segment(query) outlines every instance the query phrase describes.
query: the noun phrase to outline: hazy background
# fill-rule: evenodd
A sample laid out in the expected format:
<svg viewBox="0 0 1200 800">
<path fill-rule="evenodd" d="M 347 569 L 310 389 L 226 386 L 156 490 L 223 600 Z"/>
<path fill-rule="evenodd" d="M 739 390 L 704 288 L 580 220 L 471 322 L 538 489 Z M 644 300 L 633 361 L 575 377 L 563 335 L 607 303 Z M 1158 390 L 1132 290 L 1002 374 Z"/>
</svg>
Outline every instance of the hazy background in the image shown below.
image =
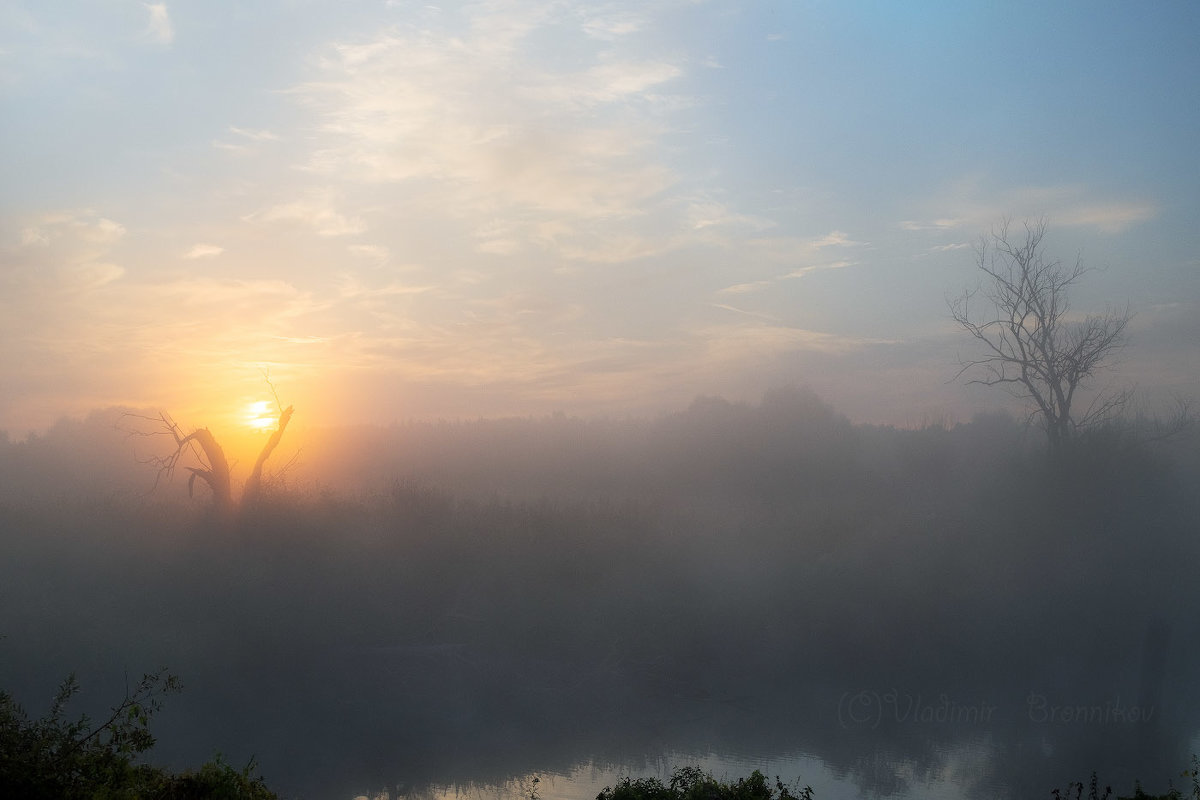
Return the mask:
<svg viewBox="0 0 1200 800">
<path fill-rule="evenodd" d="M 682 408 L 698 393 L 754 403 L 771 385 L 808 384 L 856 421 L 914 425 L 931 415 L 963 420 L 1003 399 L 944 384 L 963 341 L 948 321 L 943 295 L 973 284 L 971 243 L 1002 216 L 1049 218 L 1048 253 L 1098 268 L 1074 296 L 1078 314 L 1128 302 L 1136 315 L 1122 376 L 1152 398 L 1199 394 L 1196 141 L 1200 135 L 1200 21 L 1195 3 L 994 3 L 694 2 L 314 2 L 3 2 L 0 14 L 0 427 L 16 435 L 114 404 L 167 408 L 184 422 L 230 432 L 249 402 L 269 399 L 258 372 L 265 367 L 314 424 L 552 413 L 650 414 Z"/>
<path fill-rule="evenodd" d="M 182 677 L 186 689 L 156 720 L 159 763 L 195 764 L 219 751 L 238 764 L 255 755 L 270 784 L 292 797 L 346 798 L 371 789 L 510 780 L 598 764 L 625 771 L 719 755 L 758 759 L 806 756 L 865 792 L 909 796 L 1034 797 L 1092 773 L 1124 792 L 1136 777 L 1155 791 L 1187 764 L 1200 723 L 1195 686 L 1198 443 L 1194 434 L 1150 447 L 1118 428 L 1096 435 L 1056 462 L 1047 460 L 1038 434 L 1001 415 L 911 430 L 853 424 L 806 389 L 782 386 L 749 405 L 703 396 L 675 413 L 635 421 L 589 420 L 565 415 L 324 430 L 282 445 L 265 501 L 230 524 L 209 514 L 205 492 L 188 501 L 180 477 L 148 495 L 155 471 L 140 463 L 150 440 L 126 434 L 130 418 L 117 408 L 58 424 L 42 436 L 0 445 L 0 678 L 32 712 L 41 713 L 59 679 L 76 669 L 96 710 L 120 696 L 126 677 L 166 664 Z"/>
</svg>

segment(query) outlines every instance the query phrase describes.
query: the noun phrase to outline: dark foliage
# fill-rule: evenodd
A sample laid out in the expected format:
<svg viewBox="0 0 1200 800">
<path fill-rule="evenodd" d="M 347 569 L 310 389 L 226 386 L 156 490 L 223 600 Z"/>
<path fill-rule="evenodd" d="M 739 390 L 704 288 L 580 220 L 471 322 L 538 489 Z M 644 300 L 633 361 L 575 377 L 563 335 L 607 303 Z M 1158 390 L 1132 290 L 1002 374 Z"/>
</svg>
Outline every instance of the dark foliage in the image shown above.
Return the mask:
<svg viewBox="0 0 1200 800">
<path fill-rule="evenodd" d="M 747 778 L 742 778 L 730 783 L 724 783 L 716 779 L 712 775 L 697 767 L 683 767 L 676 770 L 666 785 L 656 778 L 631 779 L 626 777 L 614 787 L 607 787 L 597 795 L 597 800 L 812 800 L 813 792 L 807 785 L 796 794 L 777 777 L 772 787 L 761 772 L 756 770 Z"/>
<path fill-rule="evenodd" d="M 162 696 L 179 690 L 179 678 L 162 671 L 144 676 L 102 723 L 95 724 L 85 715 L 72 720 L 66 717 L 66 706 L 80 689 L 73 675 L 61 685 L 45 718 L 31 719 L 7 692 L 0 691 L 0 795 L 27 800 L 272 800 L 276 796 L 252 773 L 253 764 L 238 772 L 218 758 L 197 769 L 178 774 L 137 762 L 138 758 L 156 744 L 149 730 L 150 716 L 160 709 Z"/>
<path fill-rule="evenodd" d="M 1139 781 L 1134 781 L 1134 794 L 1127 796 L 1118 796 L 1115 800 L 1200 800 L 1200 759 L 1193 754 L 1190 768 L 1182 772 L 1182 777 L 1189 780 L 1191 785 L 1189 790 L 1181 790 L 1173 786 L 1164 794 L 1146 794 Z M 1086 800 L 1109 800 L 1113 795 L 1113 789 L 1107 785 L 1101 793 L 1097 775 L 1094 771 L 1087 786 L 1078 781 L 1067 785 L 1067 790 L 1055 789 L 1050 793 L 1054 800 Z M 1085 788 L 1088 793 L 1084 795 Z"/>
</svg>

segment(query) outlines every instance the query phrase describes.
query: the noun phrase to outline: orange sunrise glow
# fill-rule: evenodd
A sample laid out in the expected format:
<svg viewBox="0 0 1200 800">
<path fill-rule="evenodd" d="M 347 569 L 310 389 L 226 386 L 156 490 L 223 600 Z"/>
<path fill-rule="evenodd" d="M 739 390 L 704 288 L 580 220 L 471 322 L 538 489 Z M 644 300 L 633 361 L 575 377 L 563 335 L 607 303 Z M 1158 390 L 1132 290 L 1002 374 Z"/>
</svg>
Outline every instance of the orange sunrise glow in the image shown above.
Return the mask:
<svg viewBox="0 0 1200 800">
<path fill-rule="evenodd" d="M 246 406 L 243 416 L 245 425 L 257 431 L 266 431 L 276 424 L 278 415 L 273 413 L 273 409 L 270 401 L 255 401 Z"/>
</svg>

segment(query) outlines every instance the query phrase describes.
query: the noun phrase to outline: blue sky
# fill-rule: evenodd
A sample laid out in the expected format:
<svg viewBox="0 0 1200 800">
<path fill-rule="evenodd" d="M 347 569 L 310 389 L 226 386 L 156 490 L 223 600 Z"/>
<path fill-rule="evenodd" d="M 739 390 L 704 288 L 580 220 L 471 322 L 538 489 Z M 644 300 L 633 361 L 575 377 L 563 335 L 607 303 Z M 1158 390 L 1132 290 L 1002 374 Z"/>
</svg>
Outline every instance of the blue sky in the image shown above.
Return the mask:
<svg viewBox="0 0 1200 800">
<path fill-rule="evenodd" d="M 1050 253 L 1095 267 L 1073 297 L 1078 314 L 1128 303 L 1136 316 L 1112 382 L 1137 385 L 1148 402 L 1200 393 L 1200 155 L 1200 8 L 1193 3 L 513 2 L 434 4 L 400 2 L 9 2 L 0 3 L 0 428 L 19 433 L 114 402 L 166 408 L 194 424 L 232 425 L 263 393 L 262 369 L 314 423 L 537 413 L 642 414 L 679 408 L 699 393 L 750 401 L 781 382 L 808 385 L 855 420 L 906 425 L 1011 405 L 1004 397 L 949 381 L 971 344 L 949 319 L 945 297 L 975 283 L 971 245 L 1003 217 L 1048 219 Z"/>
</svg>

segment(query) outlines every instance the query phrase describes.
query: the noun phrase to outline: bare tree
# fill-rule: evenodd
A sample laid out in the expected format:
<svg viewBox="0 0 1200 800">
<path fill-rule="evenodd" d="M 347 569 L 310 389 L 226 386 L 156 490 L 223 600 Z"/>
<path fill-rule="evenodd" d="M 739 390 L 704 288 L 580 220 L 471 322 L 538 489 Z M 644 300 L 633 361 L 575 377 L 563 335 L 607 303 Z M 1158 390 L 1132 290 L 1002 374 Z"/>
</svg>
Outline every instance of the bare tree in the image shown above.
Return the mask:
<svg viewBox="0 0 1200 800">
<path fill-rule="evenodd" d="M 232 496 L 229 464 L 222 448 L 208 428 L 201 428 L 185 435 L 179 425 L 166 412 L 160 412 L 156 418 L 139 414 L 126 414 L 125 416 L 157 423 L 156 427 L 149 431 L 138 429 L 130 430 L 129 435 L 152 436 L 169 435 L 174 443 L 174 449 L 169 454 L 152 456 L 145 461 L 158 469 L 152 492 L 162 480 L 170 480 L 181 461 L 188 455 L 201 466 L 185 466 L 191 474 L 188 480 L 189 496 L 193 495 L 196 478 L 202 479 L 212 491 L 214 507 L 220 516 L 230 516 L 235 508 Z"/>
<path fill-rule="evenodd" d="M 161 412 L 155 417 L 132 414 L 126 415 L 156 423 L 153 430 L 131 430 L 131 434 L 141 436 L 169 435 L 174 443 L 174 449 L 166 455 L 153 456 L 147 461 L 158 469 L 154 487 L 165 479 L 169 480 L 182 460 L 189 456 L 200 466 L 184 466 L 191 474 L 188 480 L 189 496 L 193 495 L 196 479 L 200 478 L 212 492 L 214 509 L 220 517 L 231 518 L 237 507 L 233 499 L 230 466 L 222 448 L 208 428 L 199 428 L 185 435 L 180 427 L 168 414 Z M 279 409 L 279 416 L 276 428 L 262 448 L 243 490 L 241 506 L 246 507 L 256 502 L 261 491 L 262 474 L 265 463 L 279 444 L 293 414 L 293 407 L 282 408 L 274 387 L 267 379 Z"/>
<path fill-rule="evenodd" d="M 1005 220 L 987 236 L 982 236 L 978 245 L 976 265 L 983 274 L 982 286 L 947 301 L 954 320 L 983 346 L 981 357 L 961 361 L 956 378 L 972 374 L 967 383 L 1003 387 L 1029 404 L 1031 418 L 1039 418 L 1052 450 L 1058 449 L 1082 430 L 1103 423 L 1119 413 L 1130 398 L 1130 391 L 1097 394 L 1082 411 L 1078 409 L 1080 391 L 1125 343 L 1125 330 L 1132 315 L 1127 308 L 1074 318 L 1070 315 L 1069 290 L 1087 271 L 1078 259 L 1071 266 L 1045 258 L 1042 248 L 1046 222 L 1025 223 L 1023 240 L 1011 237 L 1009 220 Z M 982 310 L 974 305 L 982 294 Z"/>
<path fill-rule="evenodd" d="M 242 501 L 244 505 L 248 506 L 257 502 L 261 490 L 262 472 L 264 464 L 279 444 L 293 413 L 293 406 L 289 405 L 286 409 L 283 408 L 274 386 L 270 381 L 269 376 L 264 373 L 264 378 L 271 390 L 280 414 L 276 428 L 262 448 L 244 487 Z"/>
</svg>

